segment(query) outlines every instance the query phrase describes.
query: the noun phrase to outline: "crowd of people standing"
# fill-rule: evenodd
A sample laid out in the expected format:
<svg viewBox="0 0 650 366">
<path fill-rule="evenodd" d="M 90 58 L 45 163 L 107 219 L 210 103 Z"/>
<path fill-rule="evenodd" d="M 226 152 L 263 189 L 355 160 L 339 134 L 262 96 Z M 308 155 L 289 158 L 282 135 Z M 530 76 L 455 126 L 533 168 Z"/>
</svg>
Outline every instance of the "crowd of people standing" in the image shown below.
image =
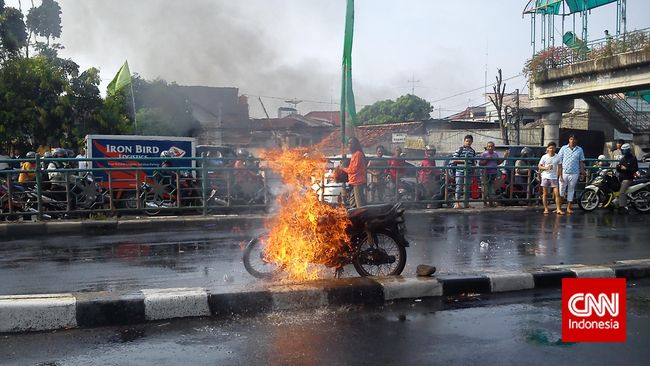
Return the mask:
<svg viewBox="0 0 650 366">
<path fill-rule="evenodd" d="M 548 203 L 551 196 L 556 204 L 555 214 L 561 215 L 573 213 L 573 203 L 576 197 L 577 182 L 586 180 L 585 151 L 578 145 L 576 136 L 570 135 L 566 144 L 559 148 L 554 141 L 546 146 L 545 154 L 537 161 L 529 148 L 523 148 L 514 165 L 513 173 L 513 182 L 526 188 L 529 198 L 534 195 L 530 183 L 534 175 L 539 173 L 541 192 L 541 200 L 545 214 L 551 213 Z M 406 164 L 401 147 L 396 147 L 390 157 L 386 157 L 386 148 L 380 144 L 376 149 L 376 157 L 369 159 L 365 156 L 360 141 L 355 137 L 351 137 L 348 144 L 351 160 L 350 165 L 343 169 L 349 178 L 348 184 L 352 186 L 353 206 L 360 207 L 369 201 L 373 203 L 383 202 L 388 191 L 397 187 L 400 183 L 400 177 L 406 176 Z M 509 156 L 509 149 L 502 157 L 496 152 L 494 142 L 490 141 L 484 146 L 484 151 L 478 154 L 472 146 L 474 141 L 472 134 L 463 137 L 463 144 L 453 154 L 449 160 L 448 174 L 453 177 L 453 208 L 468 208 L 470 180 L 476 177 L 480 178 L 481 199 L 485 207 L 497 207 L 497 182 L 501 173 L 499 167 Z M 441 198 L 439 194 L 444 183 L 443 170 L 436 166 L 435 154 L 437 149 L 428 144 L 424 149 L 424 158 L 417 169 L 416 177 L 421 200 L 434 201 Z M 613 154 L 620 161 L 615 165 L 621 181 L 621 192 L 625 192 L 639 167 L 629 145 L 620 140 Z M 621 194 L 621 207 L 626 207 L 625 195 Z M 427 208 L 433 208 L 434 204 L 427 204 Z"/>
</svg>

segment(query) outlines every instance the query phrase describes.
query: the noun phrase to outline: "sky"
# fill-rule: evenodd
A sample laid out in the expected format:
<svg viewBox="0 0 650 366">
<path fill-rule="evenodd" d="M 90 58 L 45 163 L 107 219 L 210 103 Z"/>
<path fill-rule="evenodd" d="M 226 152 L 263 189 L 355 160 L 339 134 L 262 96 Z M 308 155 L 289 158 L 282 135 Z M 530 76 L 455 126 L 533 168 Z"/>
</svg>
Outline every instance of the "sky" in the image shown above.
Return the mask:
<svg viewBox="0 0 650 366">
<path fill-rule="evenodd" d="M 346 0 L 184 0 L 59 0 L 62 10 L 62 37 L 57 41 L 65 47 L 59 54 L 75 61 L 84 69 L 97 66 L 101 73 L 103 91 L 124 61 L 128 60 L 131 71 L 147 79 L 160 78 L 183 85 L 196 85 L 239 88 L 240 94 L 248 95 L 251 117 L 264 118 L 260 98 L 271 116 L 276 116 L 278 107 L 287 105 L 284 100 L 303 100 L 296 108 L 303 114 L 313 110 L 337 110 L 340 96 L 342 51 Z M 484 90 L 490 91 L 497 71 L 500 67 L 506 80 L 506 92 L 527 92 L 526 79 L 521 74 L 525 61 L 531 57 L 530 18 L 521 16 L 528 0 L 449 0 L 356 0 L 354 44 L 352 54 L 353 85 L 358 110 L 379 100 L 392 99 L 411 92 L 430 102 L 434 108 L 432 118 L 443 117 L 485 102 Z M 602 38 L 604 28 L 615 34 L 616 3 L 593 10 L 589 18 L 590 38 Z M 650 27 L 650 0 L 627 0 L 628 30 Z M 561 39 L 561 22 L 556 19 L 556 39 Z M 6 0 L 8 6 L 18 6 L 18 0 Z M 22 0 L 23 8 L 31 6 L 30 2 Z M 565 31 L 573 27 L 567 18 Z"/>
</svg>

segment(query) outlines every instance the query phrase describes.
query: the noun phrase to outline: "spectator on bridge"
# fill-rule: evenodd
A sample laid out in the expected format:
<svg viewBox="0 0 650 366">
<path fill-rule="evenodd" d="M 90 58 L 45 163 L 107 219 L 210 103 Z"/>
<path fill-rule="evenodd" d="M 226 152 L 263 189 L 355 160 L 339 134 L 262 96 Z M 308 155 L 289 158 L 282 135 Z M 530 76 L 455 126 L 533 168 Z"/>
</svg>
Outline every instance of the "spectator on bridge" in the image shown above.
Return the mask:
<svg viewBox="0 0 650 366">
<path fill-rule="evenodd" d="M 569 214 L 573 213 L 571 208 L 577 183 L 581 175 L 585 176 L 585 158 L 583 149 L 577 145 L 577 138 L 573 135 L 569 136 L 568 144 L 561 148 L 558 155 L 559 165 L 558 176 L 559 180 L 560 196 L 567 201 L 566 213 Z"/>
<path fill-rule="evenodd" d="M 623 154 L 621 150 L 622 145 L 624 145 L 625 141 L 622 139 L 620 139 L 616 141 L 616 149 L 614 149 L 611 153 L 611 159 L 614 160 L 619 161 L 623 158 Z"/>
<path fill-rule="evenodd" d="M 35 184 L 35 176 L 36 178 L 35 172 L 26 172 L 30 170 L 35 170 L 35 161 L 31 161 L 36 158 L 36 152 L 31 151 L 26 154 L 26 160 L 22 161 L 20 169 L 22 172 L 19 174 L 18 181 L 21 185 L 29 187 L 33 187 Z"/>
<path fill-rule="evenodd" d="M 373 202 L 381 202 L 384 200 L 386 185 L 387 167 L 388 162 L 384 157 L 386 151 L 384 145 L 378 145 L 376 149 L 376 159 L 370 160 L 367 167 L 370 177 L 370 181 L 368 187 L 370 191 L 370 200 Z"/>
<path fill-rule="evenodd" d="M 348 141 L 349 151 L 351 154 L 350 166 L 346 168 L 342 167 L 340 168 L 348 174 L 348 184 L 352 186 L 354 202 L 357 208 L 364 206 L 366 204 L 365 189 L 367 181 L 367 165 L 365 156 L 363 152 L 361 144 L 356 137 L 351 137 Z"/>
<path fill-rule="evenodd" d="M 450 162 L 458 167 L 455 173 L 455 197 L 457 202 L 454 204 L 454 208 L 458 209 L 462 208 L 461 199 L 469 199 L 469 180 L 465 180 L 470 178 L 472 174 L 471 168 L 475 163 L 476 152 L 471 146 L 473 142 L 473 135 L 466 135 L 463 140 L 463 144 L 452 156 L 457 159 Z M 465 204 L 465 208 L 469 208 L 469 204 Z"/>
<path fill-rule="evenodd" d="M 424 160 L 422 160 L 420 168 L 418 172 L 418 182 L 422 185 L 424 198 L 426 200 L 432 200 L 440 191 L 440 169 L 435 169 L 436 165 L 434 158 L 437 150 L 431 145 L 426 145 L 424 153 Z M 433 204 L 427 204 L 427 208 L 434 208 Z"/>
<path fill-rule="evenodd" d="M 504 159 L 499 159 L 499 155 L 495 150 L 495 142 L 489 141 L 486 145 L 485 151 L 480 155 L 479 166 L 485 167 L 481 173 L 482 193 L 485 208 L 489 206 L 496 207 L 494 183 L 497 177 L 498 169 L 497 170 L 498 165 L 502 163 Z M 505 151 L 504 158 L 509 157 L 509 150 Z"/>
<path fill-rule="evenodd" d="M 12 154 L 9 158 L 14 160 L 10 163 L 11 168 L 14 169 L 19 170 L 21 166 L 21 161 L 23 157 L 22 158 L 21 150 L 18 148 L 14 148 Z"/>
<path fill-rule="evenodd" d="M 84 147 L 80 147 L 78 155 L 76 157 L 79 161 L 78 160 L 79 175 L 83 176 L 85 172 L 89 169 L 90 169 L 90 161 L 85 160 L 86 158 L 86 151 Z"/>
<path fill-rule="evenodd" d="M 402 158 L 402 150 L 399 146 L 394 148 L 394 152 L 391 159 L 389 160 L 389 164 L 390 168 L 388 174 L 390 181 L 396 185 L 398 179 L 404 177 L 405 173 L 404 165 L 406 165 L 404 160 Z"/>
<path fill-rule="evenodd" d="M 621 149 L 623 156 L 616 167 L 621 184 L 617 200 L 618 200 L 621 213 L 628 213 L 627 203 L 628 205 L 626 193 L 625 193 L 632 183 L 634 177 L 638 170 L 638 162 L 632 151 L 631 145 L 626 143 L 621 146 Z"/>
<path fill-rule="evenodd" d="M 547 196 L 549 188 L 554 196 L 556 206 L 555 214 L 562 215 L 565 213 L 561 210 L 561 201 L 559 196 L 558 183 L 558 169 L 559 161 L 558 157 L 555 153 L 555 143 L 552 142 L 547 145 L 546 154 L 542 156 L 538 164 L 538 168 L 541 173 L 541 184 L 543 192 L 542 199 L 544 210 L 544 215 L 549 213 Z"/>
</svg>

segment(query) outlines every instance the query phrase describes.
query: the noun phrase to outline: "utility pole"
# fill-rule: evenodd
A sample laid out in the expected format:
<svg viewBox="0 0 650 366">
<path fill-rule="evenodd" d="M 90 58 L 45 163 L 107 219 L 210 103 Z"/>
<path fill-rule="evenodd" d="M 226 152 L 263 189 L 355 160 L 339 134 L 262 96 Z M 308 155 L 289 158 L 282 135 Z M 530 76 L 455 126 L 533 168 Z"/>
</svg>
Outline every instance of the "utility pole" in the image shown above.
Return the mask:
<svg viewBox="0 0 650 366">
<path fill-rule="evenodd" d="M 270 118 L 268 114 L 264 104 L 261 98 L 262 97 L 258 97 L 258 99 L 262 107 L 267 119 L 271 119 Z"/>
<path fill-rule="evenodd" d="M 407 81 L 411 84 L 411 88 L 412 90 L 411 95 L 415 95 L 414 91 L 416 82 L 417 83 L 420 83 L 420 80 L 415 80 L 414 74 L 413 73 L 411 80 L 409 80 Z"/>
<path fill-rule="evenodd" d="M 520 136 L 520 122 L 521 118 L 520 111 L 520 106 L 519 89 L 515 89 L 515 113 L 514 115 L 515 119 L 516 137 L 517 145 L 521 145 Z"/>
</svg>

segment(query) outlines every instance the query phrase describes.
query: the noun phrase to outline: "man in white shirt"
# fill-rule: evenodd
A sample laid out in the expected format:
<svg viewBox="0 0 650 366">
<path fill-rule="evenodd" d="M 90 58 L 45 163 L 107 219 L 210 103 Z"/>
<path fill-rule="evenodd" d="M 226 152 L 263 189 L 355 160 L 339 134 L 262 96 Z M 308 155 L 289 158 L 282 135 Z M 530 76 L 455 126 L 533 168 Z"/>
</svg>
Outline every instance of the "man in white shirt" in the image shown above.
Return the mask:
<svg viewBox="0 0 650 366">
<path fill-rule="evenodd" d="M 585 158 L 583 149 L 577 145 L 577 138 L 573 135 L 569 135 L 569 143 L 561 148 L 558 154 L 559 162 L 559 168 L 558 172 L 560 196 L 566 198 L 567 204 L 566 214 L 574 213 L 571 208 L 575 192 L 576 186 L 580 176 L 585 174 Z"/>
<path fill-rule="evenodd" d="M 556 205 L 555 213 L 562 216 L 564 213 L 561 209 L 561 203 L 559 195 L 558 182 L 558 174 L 559 157 L 555 154 L 556 144 L 552 142 L 547 145 L 546 154 L 539 160 L 538 168 L 541 173 L 541 185 L 543 189 L 543 194 L 542 199 L 544 210 L 544 215 L 549 213 L 547 198 L 548 190 L 550 188 L 553 193 Z"/>
<path fill-rule="evenodd" d="M 79 174 L 83 176 L 83 173 L 90 168 L 90 162 L 82 159 L 86 159 L 86 153 L 85 148 L 81 147 L 79 150 L 79 153 L 75 158 L 79 160 L 78 162 Z"/>
</svg>

